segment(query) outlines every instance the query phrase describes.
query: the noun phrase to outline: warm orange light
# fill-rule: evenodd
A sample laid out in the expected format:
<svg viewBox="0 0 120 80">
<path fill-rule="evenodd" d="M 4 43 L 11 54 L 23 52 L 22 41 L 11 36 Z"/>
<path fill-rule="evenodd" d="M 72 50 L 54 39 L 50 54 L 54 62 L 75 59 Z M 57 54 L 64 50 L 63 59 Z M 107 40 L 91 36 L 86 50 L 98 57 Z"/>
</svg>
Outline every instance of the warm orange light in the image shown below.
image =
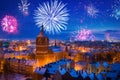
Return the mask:
<svg viewBox="0 0 120 80">
<path fill-rule="evenodd" d="M 75 68 L 73 68 L 77 71 L 82 70 L 82 66 L 78 64 L 75 64 Z"/>
<path fill-rule="evenodd" d="M 29 40 L 27 40 L 28 47 L 29 46 L 31 45 L 31 41 Z"/>
<path fill-rule="evenodd" d="M 78 47 L 78 50 L 84 53 L 89 51 L 90 49 L 91 48 L 82 47 Z"/>
<path fill-rule="evenodd" d="M 23 50 L 22 46 L 20 46 L 19 49 L 21 52 Z"/>
</svg>

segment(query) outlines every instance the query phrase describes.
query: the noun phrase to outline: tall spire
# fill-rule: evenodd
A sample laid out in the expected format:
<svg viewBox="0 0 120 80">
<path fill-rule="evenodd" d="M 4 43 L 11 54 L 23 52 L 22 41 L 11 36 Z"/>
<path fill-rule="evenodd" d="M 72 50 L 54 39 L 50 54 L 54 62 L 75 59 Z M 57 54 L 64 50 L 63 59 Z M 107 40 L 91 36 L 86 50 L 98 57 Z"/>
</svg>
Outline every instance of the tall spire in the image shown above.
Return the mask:
<svg viewBox="0 0 120 80">
<path fill-rule="evenodd" d="M 42 23 L 41 30 L 42 34 L 44 31 L 44 27 Z"/>
<path fill-rule="evenodd" d="M 43 37 L 44 35 L 44 28 L 43 24 L 42 24 L 40 33 L 39 33 L 38 37 Z"/>
</svg>

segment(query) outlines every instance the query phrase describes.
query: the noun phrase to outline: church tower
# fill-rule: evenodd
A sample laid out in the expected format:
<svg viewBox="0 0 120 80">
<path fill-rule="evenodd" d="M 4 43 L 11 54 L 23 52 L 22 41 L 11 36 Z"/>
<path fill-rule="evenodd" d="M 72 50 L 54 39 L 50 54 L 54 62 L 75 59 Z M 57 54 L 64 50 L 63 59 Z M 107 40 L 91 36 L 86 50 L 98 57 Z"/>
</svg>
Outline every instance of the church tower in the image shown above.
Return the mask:
<svg viewBox="0 0 120 80">
<path fill-rule="evenodd" d="M 39 34 L 36 39 L 36 55 L 38 55 L 47 54 L 48 52 L 49 44 L 49 40 L 44 34 L 44 26 L 42 24 L 41 29 L 41 30 Z"/>
<path fill-rule="evenodd" d="M 44 34 L 44 27 L 42 24 L 41 29 L 41 30 L 36 39 L 36 56 L 35 54 L 36 63 L 37 65 L 35 66 L 40 66 L 38 67 L 43 66 L 48 63 L 49 63 L 50 59 L 49 61 L 50 57 L 49 59 L 49 41 L 48 36 L 47 38 Z"/>
<path fill-rule="evenodd" d="M 43 66 L 49 63 L 54 62 L 58 60 L 59 60 L 65 56 L 63 55 L 67 55 L 65 53 L 61 52 L 56 52 L 56 53 L 55 55 L 53 51 L 50 47 L 49 49 L 49 41 L 48 36 L 47 38 L 44 34 L 44 27 L 42 24 L 41 29 L 41 30 L 39 34 L 36 39 L 36 55 L 35 56 L 36 66 L 39 67 Z"/>
</svg>

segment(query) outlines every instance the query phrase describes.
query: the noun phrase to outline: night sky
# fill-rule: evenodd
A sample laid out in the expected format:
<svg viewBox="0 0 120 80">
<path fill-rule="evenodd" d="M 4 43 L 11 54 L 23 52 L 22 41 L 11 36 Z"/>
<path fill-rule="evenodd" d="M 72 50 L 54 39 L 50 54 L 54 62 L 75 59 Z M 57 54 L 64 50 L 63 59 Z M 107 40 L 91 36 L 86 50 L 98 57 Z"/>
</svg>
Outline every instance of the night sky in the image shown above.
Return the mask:
<svg viewBox="0 0 120 80">
<path fill-rule="evenodd" d="M 57 34 L 50 34 L 46 33 L 47 36 L 52 39 L 56 39 L 69 40 L 73 32 L 74 32 L 81 29 L 82 28 L 86 28 L 92 31 L 94 36 L 95 36 L 95 40 L 120 40 L 120 1 L 118 0 L 60 0 L 63 2 L 61 3 L 67 4 L 66 7 L 69 11 L 69 18 L 67 26 L 67 30 L 64 30 Z M 28 8 L 28 10 L 29 14 L 27 15 L 22 14 L 18 7 L 18 3 L 22 2 L 19 0 L 0 0 L 0 23 L 2 19 L 5 15 L 10 15 L 15 17 L 18 21 L 18 32 L 14 34 L 12 34 L 5 32 L 2 30 L 2 26 L 0 26 L 0 38 L 11 39 L 35 39 L 39 32 L 40 32 L 40 28 L 37 27 L 37 25 L 35 25 L 34 16 L 34 12 L 40 4 L 44 3 L 42 2 L 51 1 L 49 0 L 29 0 L 27 1 L 31 4 L 30 5 Z M 97 15 L 93 16 L 91 16 L 87 13 L 86 9 L 89 5 L 93 5 L 98 11 Z M 117 9 L 117 11 L 115 14 L 115 9 Z M 117 5 L 117 7 L 113 8 L 113 7 Z M 117 15 L 117 19 L 116 17 Z"/>
</svg>

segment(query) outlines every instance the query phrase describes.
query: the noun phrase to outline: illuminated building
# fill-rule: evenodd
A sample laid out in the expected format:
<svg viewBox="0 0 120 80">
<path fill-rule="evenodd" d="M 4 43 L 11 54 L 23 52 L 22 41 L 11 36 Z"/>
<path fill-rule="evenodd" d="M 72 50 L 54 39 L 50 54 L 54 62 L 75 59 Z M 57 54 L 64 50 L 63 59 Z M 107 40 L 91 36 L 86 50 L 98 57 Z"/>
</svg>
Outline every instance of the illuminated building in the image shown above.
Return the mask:
<svg viewBox="0 0 120 80">
<path fill-rule="evenodd" d="M 44 34 L 43 30 L 43 26 L 42 25 L 42 29 L 38 36 L 37 35 L 36 42 L 36 53 L 33 55 L 31 56 L 36 58 L 29 58 L 29 55 L 26 55 L 30 53 L 27 53 L 24 54 L 24 52 L 22 52 L 25 48 L 26 47 L 25 44 L 27 43 L 21 42 L 15 44 L 17 44 L 14 49 L 15 51 L 19 51 L 18 53 L 16 52 L 17 53 L 6 54 L 4 58 L 5 58 L 5 57 L 9 59 L 10 58 L 12 59 L 7 61 L 9 62 L 7 63 L 10 63 L 10 66 L 13 70 L 13 72 L 19 72 L 23 73 L 24 71 L 33 74 L 31 73 L 35 71 L 33 70 L 37 67 L 41 67 L 53 62 L 55 62 L 63 58 L 68 58 L 68 52 L 62 51 L 60 50 L 60 46 L 49 46 L 49 40 Z M 26 65 L 26 63 L 28 60 L 30 64 L 32 60 L 33 64 L 31 65 Z M 24 61 L 22 60 L 23 58 L 24 60 Z M 29 71 L 26 71 L 27 70 Z"/>
<path fill-rule="evenodd" d="M 20 43 L 16 43 L 14 46 L 14 50 L 16 51 L 20 51 L 28 49 L 26 47 L 27 44 L 24 42 L 18 42 Z"/>
<path fill-rule="evenodd" d="M 2 41 L 0 41 L 0 53 L 2 53 L 3 48 Z"/>
<path fill-rule="evenodd" d="M 33 74 L 34 70 L 34 65 L 35 61 L 33 60 L 27 60 L 21 59 L 9 58 L 7 61 L 8 64 L 9 62 L 9 65 L 7 64 L 9 67 L 8 71 L 9 70 L 13 71 L 12 72 L 24 74 Z"/>
<path fill-rule="evenodd" d="M 35 66 L 43 66 L 49 63 L 54 62 L 63 58 L 67 58 L 68 56 L 67 52 L 63 52 L 58 49 L 60 47 L 52 46 L 54 47 L 49 47 L 49 41 L 48 36 L 47 38 L 44 34 L 43 25 L 42 28 L 39 34 L 36 39 L 36 53 L 35 58 L 37 62 L 37 65 Z"/>
<path fill-rule="evenodd" d="M 0 73 L 4 71 L 3 70 L 4 60 L 2 59 L 0 59 Z"/>
</svg>

